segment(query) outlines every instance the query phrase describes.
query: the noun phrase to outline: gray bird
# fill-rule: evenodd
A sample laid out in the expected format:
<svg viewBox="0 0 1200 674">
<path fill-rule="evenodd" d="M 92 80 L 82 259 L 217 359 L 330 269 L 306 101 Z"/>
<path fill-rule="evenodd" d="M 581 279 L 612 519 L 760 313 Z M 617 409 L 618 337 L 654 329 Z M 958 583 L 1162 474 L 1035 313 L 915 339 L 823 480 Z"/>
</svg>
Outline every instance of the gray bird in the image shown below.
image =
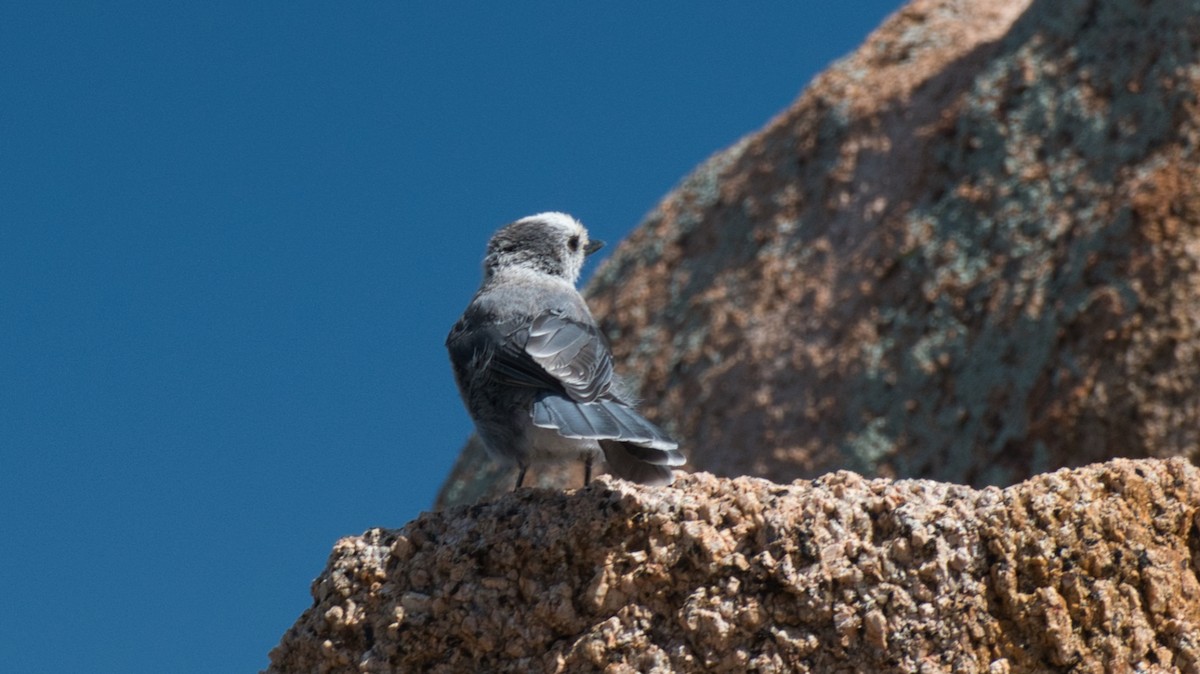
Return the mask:
<svg viewBox="0 0 1200 674">
<path fill-rule="evenodd" d="M 671 467 L 686 463 L 677 443 L 634 409 L 634 403 L 613 371 L 611 353 L 586 304 L 574 287 L 586 257 L 600 248 L 604 242 L 589 240 L 585 227 L 569 215 L 549 211 L 509 223 L 494 234 L 487 247 L 482 285 L 445 340 L 460 393 L 489 454 L 520 467 L 516 487 L 520 487 L 530 464 L 581 457 L 585 459 L 585 483 L 590 480 L 592 459 L 602 451 L 612 474 L 643 484 L 666 485 L 673 481 Z"/>
</svg>

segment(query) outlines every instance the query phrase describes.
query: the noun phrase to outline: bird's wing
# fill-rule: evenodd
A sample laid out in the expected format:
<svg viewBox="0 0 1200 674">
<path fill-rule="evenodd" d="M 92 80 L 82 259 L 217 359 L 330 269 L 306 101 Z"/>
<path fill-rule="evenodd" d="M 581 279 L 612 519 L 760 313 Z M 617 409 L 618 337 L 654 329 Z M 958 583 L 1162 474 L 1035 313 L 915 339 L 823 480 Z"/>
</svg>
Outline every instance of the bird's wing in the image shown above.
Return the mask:
<svg viewBox="0 0 1200 674">
<path fill-rule="evenodd" d="M 491 364 L 494 372 L 509 384 L 564 392 L 574 402 L 591 402 L 608 392 L 612 384 L 612 356 L 603 337 L 594 325 L 570 318 L 558 311 L 545 311 L 527 323 L 515 327 L 510 333 L 499 336 L 500 345 Z"/>
<path fill-rule="evenodd" d="M 531 420 L 536 427 L 553 429 L 566 438 L 609 440 L 621 442 L 621 447 L 611 452 L 605 447 L 605 453 L 627 458 L 626 462 L 658 466 L 653 475 L 646 474 L 640 481 L 669 482 L 669 467 L 681 465 L 686 461 L 673 439 L 627 404 L 608 393 L 613 381 L 612 356 L 602 336 L 593 324 L 572 319 L 560 312 L 551 311 L 540 314 L 526 324 L 508 326 L 510 333 L 499 338 L 499 345 L 488 366 L 495 376 L 510 385 L 541 389 L 531 409 Z M 494 328 L 506 333 L 504 323 Z"/>
</svg>

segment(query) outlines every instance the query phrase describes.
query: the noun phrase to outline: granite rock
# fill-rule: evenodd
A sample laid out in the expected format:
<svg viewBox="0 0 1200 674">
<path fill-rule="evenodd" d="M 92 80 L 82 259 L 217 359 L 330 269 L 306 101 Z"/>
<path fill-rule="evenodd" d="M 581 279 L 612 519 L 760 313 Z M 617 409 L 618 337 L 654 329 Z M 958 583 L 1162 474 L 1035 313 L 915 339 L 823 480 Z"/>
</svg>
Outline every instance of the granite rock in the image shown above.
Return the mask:
<svg viewBox="0 0 1200 674">
<path fill-rule="evenodd" d="M 647 414 L 680 438 L 693 470 L 787 481 L 841 469 L 885 477 L 922 477 L 975 485 L 1007 485 L 1041 472 L 1117 457 L 1200 457 L 1200 53 L 1200 3 L 1196 0 L 915 0 L 887 20 L 856 52 L 832 65 L 765 128 L 712 157 L 670 193 L 598 271 L 586 294 L 613 345 L 619 371 L 635 374 Z M 512 474 L 491 466 L 477 449 L 467 448 L 438 504 L 471 503 L 455 495 L 494 496 L 510 487 Z M 531 476 L 545 486 L 577 486 L 580 469 L 572 464 Z"/>
<path fill-rule="evenodd" d="M 978 489 L 926 480 L 867 479 L 846 470 L 786 486 L 751 477 L 732 479 L 683 472 L 671 488 L 651 488 L 605 477 L 580 490 L 522 489 L 490 503 L 426 513 L 400 530 L 377 529 L 339 541 L 312 590 L 314 602 L 271 654 L 270 672 L 857 672 L 1200 672 L 1200 470 L 1182 460 L 1123 460 L 1041 475 L 1011 487 Z"/>
</svg>

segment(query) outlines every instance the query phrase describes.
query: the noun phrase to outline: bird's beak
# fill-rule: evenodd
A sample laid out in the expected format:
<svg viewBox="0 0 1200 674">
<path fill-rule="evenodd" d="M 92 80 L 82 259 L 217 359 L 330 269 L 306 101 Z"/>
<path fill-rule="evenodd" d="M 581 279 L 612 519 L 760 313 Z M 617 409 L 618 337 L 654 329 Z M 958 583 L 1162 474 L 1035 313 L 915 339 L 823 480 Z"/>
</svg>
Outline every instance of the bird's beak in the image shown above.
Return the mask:
<svg viewBox="0 0 1200 674">
<path fill-rule="evenodd" d="M 590 240 L 588 244 L 586 245 L 584 250 L 586 255 L 590 255 L 596 252 L 604 246 L 605 242 L 601 240 Z"/>
</svg>

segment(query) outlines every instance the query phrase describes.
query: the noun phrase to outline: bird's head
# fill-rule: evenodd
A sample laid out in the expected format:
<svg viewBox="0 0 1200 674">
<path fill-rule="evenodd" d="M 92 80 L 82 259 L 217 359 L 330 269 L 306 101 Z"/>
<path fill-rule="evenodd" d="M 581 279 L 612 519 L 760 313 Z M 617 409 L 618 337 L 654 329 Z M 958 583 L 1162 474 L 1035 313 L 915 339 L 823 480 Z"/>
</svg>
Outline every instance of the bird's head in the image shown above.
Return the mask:
<svg viewBox="0 0 1200 674">
<path fill-rule="evenodd" d="M 546 212 L 522 218 L 505 226 L 496 232 L 489 242 L 484 262 L 485 278 L 489 279 L 499 271 L 512 270 L 530 271 L 560 277 L 573 284 L 577 281 L 586 257 L 600 249 L 604 245 L 602 241 L 589 239 L 588 232 L 581 223 L 567 214 L 556 212 Z"/>
</svg>

